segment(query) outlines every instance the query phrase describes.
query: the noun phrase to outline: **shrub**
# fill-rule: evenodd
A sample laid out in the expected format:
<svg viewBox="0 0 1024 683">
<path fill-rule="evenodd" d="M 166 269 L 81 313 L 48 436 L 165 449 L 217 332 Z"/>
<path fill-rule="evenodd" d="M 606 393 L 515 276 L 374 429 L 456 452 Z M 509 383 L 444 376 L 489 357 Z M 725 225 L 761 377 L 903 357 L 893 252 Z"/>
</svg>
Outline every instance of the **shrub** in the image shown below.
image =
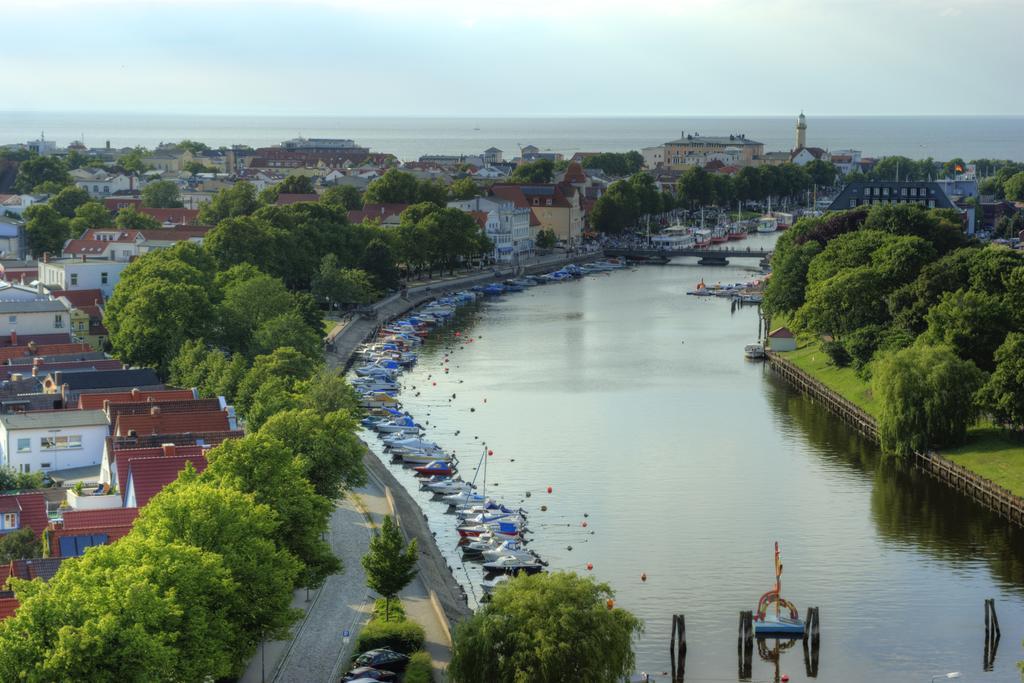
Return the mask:
<svg viewBox="0 0 1024 683">
<path fill-rule="evenodd" d="M 372 620 L 363 628 L 358 637 L 356 645 L 357 652 L 362 653 L 373 649 L 385 647 L 404 654 L 410 654 L 422 649 L 425 639 L 425 633 L 423 627 L 413 621 L 392 621 Z"/>
<path fill-rule="evenodd" d="M 831 360 L 832 364 L 838 367 L 844 367 L 850 364 L 850 355 L 842 342 L 836 341 L 828 341 L 822 343 L 821 348 Z"/>
<path fill-rule="evenodd" d="M 423 651 L 413 653 L 406 669 L 404 679 L 404 683 L 431 683 L 432 679 L 432 664 L 430 656 L 427 652 Z"/>
<path fill-rule="evenodd" d="M 386 598 L 377 598 L 375 601 L 371 620 L 384 622 L 387 608 L 387 602 Z M 406 616 L 403 605 L 400 600 L 394 600 L 390 607 L 390 622 L 401 622 L 406 620 Z"/>
</svg>

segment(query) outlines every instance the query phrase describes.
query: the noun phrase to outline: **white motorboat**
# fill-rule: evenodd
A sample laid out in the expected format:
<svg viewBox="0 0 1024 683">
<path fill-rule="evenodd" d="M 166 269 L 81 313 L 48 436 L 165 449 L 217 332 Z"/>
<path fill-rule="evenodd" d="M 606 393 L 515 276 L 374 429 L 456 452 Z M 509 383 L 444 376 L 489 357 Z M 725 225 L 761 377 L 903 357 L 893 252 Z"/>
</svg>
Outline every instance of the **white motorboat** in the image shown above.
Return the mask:
<svg viewBox="0 0 1024 683">
<path fill-rule="evenodd" d="M 436 495 L 450 495 L 466 491 L 473 491 L 473 485 L 468 482 L 450 479 L 428 484 L 423 487 Z"/>
<path fill-rule="evenodd" d="M 450 462 L 454 459 L 449 455 L 442 452 L 426 452 L 424 453 L 405 453 L 400 456 L 403 464 L 425 465 L 435 461 L 443 461 Z"/>
<path fill-rule="evenodd" d="M 485 578 L 481 583 L 481 588 L 486 595 L 491 595 L 501 586 L 511 581 L 511 577 L 506 574 L 500 574 L 489 578 Z"/>
<path fill-rule="evenodd" d="M 530 574 L 535 574 L 544 570 L 543 565 L 535 558 L 521 558 L 510 555 L 506 555 L 482 564 L 486 572 L 493 573 L 500 573 L 516 575 L 521 573 Z"/>
<path fill-rule="evenodd" d="M 445 496 L 443 500 L 453 507 L 465 505 L 473 505 L 483 503 L 486 499 L 486 495 L 475 493 L 468 491 L 463 491 L 455 494 Z"/>
<path fill-rule="evenodd" d="M 508 540 L 501 543 L 497 548 L 488 549 L 482 550 L 483 559 L 488 562 L 493 561 L 505 556 L 511 556 L 522 560 L 535 561 L 539 559 L 530 551 L 524 548 L 519 540 Z"/>
<path fill-rule="evenodd" d="M 744 346 L 744 354 L 747 359 L 756 360 L 763 359 L 765 356 L 765 350 L 763 344 L 759 343 L 754 343 Z"/>
<path fill-rule="evenodd" d="M 440 446 L 435 442 L 415 437 L 385 437 L 384 440 L 385 447 L 395 449 L 401 448 L 415 450 L 442 450 Z"/>
</svg>

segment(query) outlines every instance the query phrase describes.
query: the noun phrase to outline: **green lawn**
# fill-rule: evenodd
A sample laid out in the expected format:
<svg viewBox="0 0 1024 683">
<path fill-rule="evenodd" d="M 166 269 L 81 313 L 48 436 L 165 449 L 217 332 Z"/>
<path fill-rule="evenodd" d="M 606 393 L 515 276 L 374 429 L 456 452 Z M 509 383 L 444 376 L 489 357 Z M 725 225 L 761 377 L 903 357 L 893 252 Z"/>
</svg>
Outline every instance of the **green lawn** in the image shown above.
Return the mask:
<svg viewBox="0 0 1024 683">
<path fill-rule="evenodd" d="M 942 452 L 945 457 L 1008 489 L 1017 495 L 1024 496 L 1024 441 L 1012 437 L 1004 430 L 993 427 L 975 427 L 969 431 L 967 443 L 960 447 Z"/>
<path fill-rule="evenodd" d="M 339 321 L 336 319 L 332 319 L 324 318 L 322 321 L 325 334 L 329 334 L 338 323 Z"/>
<path fill-rule="evenodd" d="M 942 455 L 957 463 L 1019 495 L 1024 496 L 1024 439 L 1016 439 L 1004 430 L 985 424 L 981 424 L 968 430 L 968 441 L 958 448 L 941 451 Z M 869 383 L 858 377 L 852 368 L 841 368 L 831 365 L 826 354 L 820 350 L 819 341 L 801 338 L 796 351 L 780 354 L 800 368 L 863 409 L 870 414 L 877 417 L 881 406 L 870 390 Z"/>
</svg>

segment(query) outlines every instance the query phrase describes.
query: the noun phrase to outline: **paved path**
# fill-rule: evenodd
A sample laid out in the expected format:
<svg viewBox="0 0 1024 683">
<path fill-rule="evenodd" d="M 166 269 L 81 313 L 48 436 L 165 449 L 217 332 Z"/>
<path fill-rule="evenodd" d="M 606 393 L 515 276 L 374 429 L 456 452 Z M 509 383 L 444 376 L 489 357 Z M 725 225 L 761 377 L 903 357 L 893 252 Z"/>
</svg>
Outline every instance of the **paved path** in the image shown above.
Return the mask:
<svg viewBox="0 0 1024 683">
<path fill-rule="evenodd" d="M 333 552 L 343 561 L 343 572 L 329 577 L 322 588 L 310 593 L 310 601 L 306 603 L 306 590 L 296 591 L 292 606 L 306 611 L 305 618 L 293 627 L 293 640 L 267 643 L 265 653 L 256 652 L 240 682 L 245 683 L 260 683 L 273 681 L 277 683 L 309 683 L 337 681 L 335 673 L 346 671 L 356 635 L 372 609 L 372 596 L 365 584 L 365 575 L 360 560 L 367 550 L 372 531 L 367 518 L 350 497 L 338 502 L 330 522 L 329 539 Z M 350 643 L 344 643 L 342 635 L 345 628 L 351 631 Z"/>
</svg>

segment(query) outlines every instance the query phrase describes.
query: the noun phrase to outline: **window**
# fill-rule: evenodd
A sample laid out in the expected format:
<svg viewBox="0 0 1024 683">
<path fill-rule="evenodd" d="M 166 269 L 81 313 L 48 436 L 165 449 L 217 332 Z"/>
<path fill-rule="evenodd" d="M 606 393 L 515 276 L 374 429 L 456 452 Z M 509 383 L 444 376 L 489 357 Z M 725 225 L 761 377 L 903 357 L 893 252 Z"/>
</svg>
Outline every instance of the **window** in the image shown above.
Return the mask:
<svg viewBox="0 0 1024 683">
<path fill-rule="evenodd" d="M 55 329 L 63 329 L 64 325 L 63 318 L 62 314 L 59 313 L 55 315 L 54 326 Z"/>
<path fill-rule="evenodd" d="M 101 276 L 101 284 L 105 285 L 108 284 L 108 273 L 102 271 Z"/>
<path fill-rule="evenodd" d="M 18 513 L 14 512 L 8 512 L 3 514 L 3 529 L 17 529 L 19 525 L 18 522 Z"/>
<path fill-rule="evenodd" d="M 68 435 L 66 436 L 57 436 L 43 437 L 41 440 L 41 448 L 44 450 L 59 450 L 66 449 L 81 448 L 81 435 Z"/>
<path fill-rule="evenodd" d="M 31 451 L 31 438 L 17 438 L 17 449 L 18 453 Z"/>
<path fill-rule="evenodd" d="M 77 286 L 78 282 L 78 274 L 73 272 L 70 276 L 70 280 L 71 286 Z"/>
<path fill-rule="evenodd" d="M 23 465 L 22 463 L 21 471 L 24 473 L 29 473 L 30 471 L 30 464 L 28 463 L 24 463 Z"/>
<path fill-rule="evenodd" d="M 13 325 L 17 323 L 17 315 L 9 315 L 9 324 Z"/>
</svg>

